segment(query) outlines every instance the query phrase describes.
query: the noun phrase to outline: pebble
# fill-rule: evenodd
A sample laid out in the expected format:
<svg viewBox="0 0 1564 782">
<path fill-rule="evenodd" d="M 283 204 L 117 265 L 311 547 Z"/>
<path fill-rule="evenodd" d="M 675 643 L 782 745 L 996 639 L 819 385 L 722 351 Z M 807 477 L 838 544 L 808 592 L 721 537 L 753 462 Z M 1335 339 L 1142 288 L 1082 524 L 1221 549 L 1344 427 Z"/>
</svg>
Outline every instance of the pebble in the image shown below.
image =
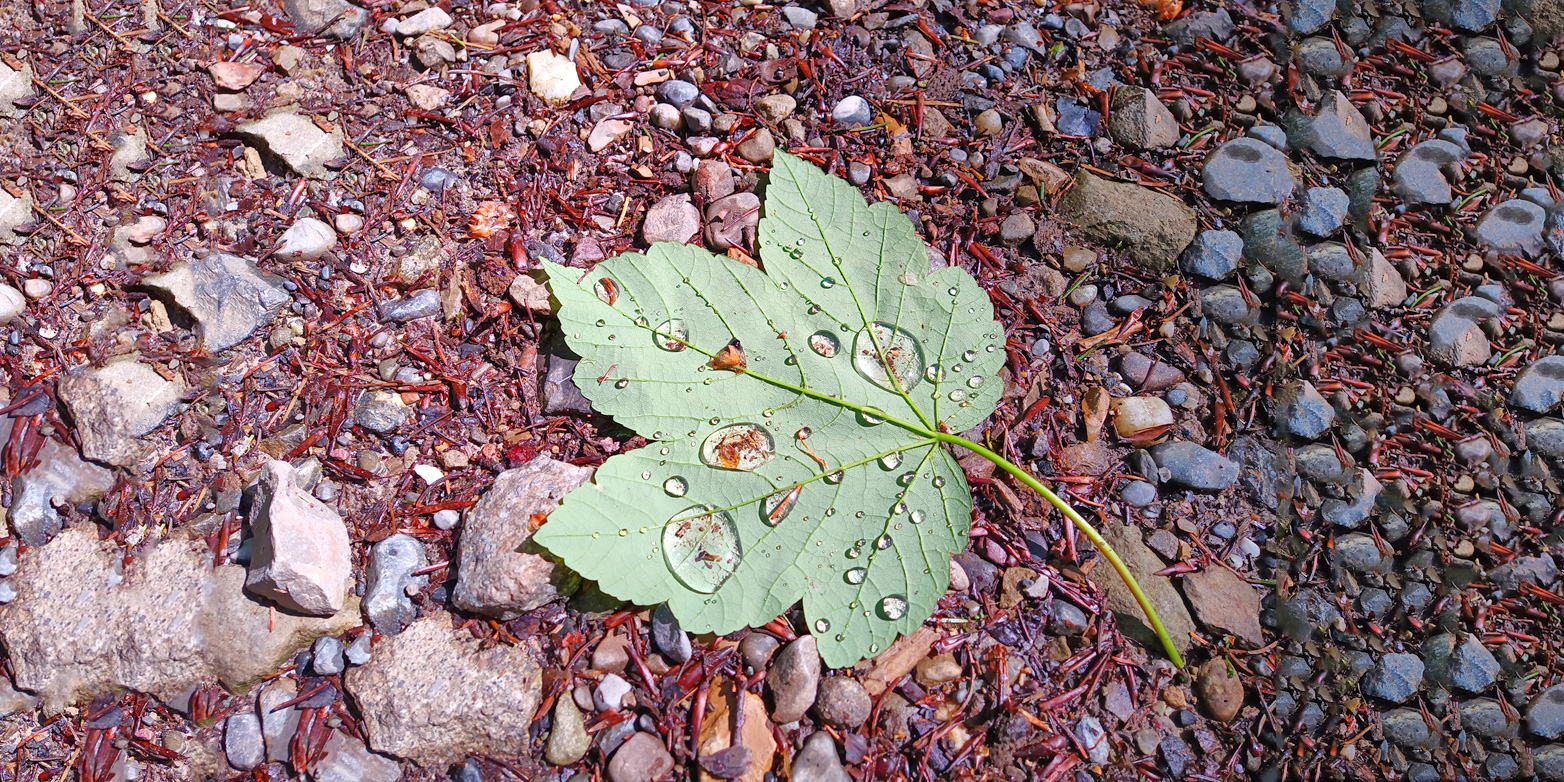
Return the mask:
<svg viewBox="0 0 1564 782">
<path fill-rule="evenodd" d="M 821 662 L 815 638 L 811 635 L 805 635 L 783 647 L 770 664 L 766 685 L 772 693 L 773 707 L 771 714 L 773 721 L 782 724 L 794 722 L 801 718 L 815 704 L 821 675 Z"/>
<path fill-rule="evenodd" d="M 961 664 L 957 662 L 951 654 L 947 653 L 924 658 L 915 667 L 915 677 L 918 683 L 926 687 L 935 687 L 960 679 L 963 672 Z"/>
<path fill-rule="evenodd" d="M 811 30 L 815 28 L 817 20 L 817 15 L 814 11 L 798 6 L 787 6 L 781 9 L 784 18 L 793 28 L 801 30 Z"/>
<path fill-rule="evenodd" d="M 371 549 L 367 567 L 366 586 L 363 601 L 363 610 L 378 632 L 384 635 L 396 635 L 417 619 L 417 611 L 408 594 L 409 589 L 420 590 L 428 583 L 428 576 L 413 576 L 414 572 L 428 564 L 423 544 L 409 535 L 396 534 L 379 541 Z"/>
<path fill-rule="evenodd" d="M 692 647 L 687 633 L 683 632 L 678 621 L 665 602 L 654 610 L 651 621 L 651 636 L 655 649 L 672 664 L 682 664 L 692 656 Z"/>
<path fill-rule="evenodd" d="M 811 734 L 804 740 L 802 749 L 794 756 L 790 768 L 789 782 L 852 782 L 853 779 L 842 765 L 836 741 L 828 732 L 821 730 Z"/>
<path fill-rule="evenodd" d="M 352 573 L 349 536 L 341 516 L 299 487 L 294 468 L 285 462 L 270 460 L 264 463 L 249 519 L 256 541 L 245 584 L 247 592 L 274 601 L 286 609 L 311 616 L 330 617 L 342 610 Z"/>
<path fill-rule="evenodd" d="M 251 711 L 240 711 L 230 716 L 226 721 L 223 746 L 229 765 L 240 771 L 250 771 L 265 762 L 266 752 L 260 719 Z"/>
<path fill-rule="evenodd" d="M 413 37 L 444 29 L 452 25 L 452 20 L 448 13 L 438 7 L 428 7 L 397 23 L 396 34 L 403 37 Z"/>
<path fill-rule="evenodd" d="M 824 722 L 838 728 L 855 729 L 867 722 L 873 703 L 864 686 L 851 676 L 836 676 L 826 678 L 820 682 L 815 709 Z"/>
<path fill-rule="evenodd" d="M 581 760 L 591 747 L 591 736 L 587 733 L 583 715 L 572 698 L 561 697 L 556 699 L 553 715 L 553 724 L 545 748 L 545 759 L 550 763 L 557 766 L 571 765 Z"/>
<path fill-rule="evenodd" d="M 43 299 L 52 293 L 54 286 L 51 281 L 38 278 L 31 278 L 23 281 L 23 292 L 27 298 L 35 300 Z"/>
<path fill-rule="evenodd" d="M 1157 465 L 1168 469 L 1170 473 L 1169 480 L 1192 489 L 1206 491 L 1224 491 L 1237 480 L 1239 473 L 1238 465 L 1222 456 L 1191 442 L 1177 441 L 1157 445 L 1150 450 Z"/>
<path fill-rule="evenodd" d="M 692 105 L 701 95 L 699 87 L 688 81 L 674 79 L 660 83 L 655 90 L 655 95 L 659 101 L 681 110 Z"/>
<path fill-rule="evenodd" d="M 611 673 L 604 676 L 593 692 L 593 702 L 596 709 L 600 711 L 617 711 L 622 708 L 625 697 L 631 693 L 633 688 L 626 680 L 616 674 Z"/>
<path fill-rule="evenodd" d="M 1048 631 L 1053 635 L 1066 636 L 1078 635 L 1085 632 L 1090 622 L 1084 611 L 1072 603 L 1061 599 L 1056 599 L 1051 604 L 1049 615 Z"/>
<path fill-rule="evenodd" d="M 701 212 L 691 201 L 689 194 L 680 193 L 663 197 L 648 210 L 642 229 L 643 240 L 649 245 L 661 242 L 689 243 L 701 232 Z"/>
<path fill-rule="evenodd" d="M 529 74 L 529 87 L 535 95 L 550 105 L 558 105 L 569 101 L 570 97 L 582 86 L 574 63 L 566 57 L 547 50 L 530 53 L 527 57 L 527 63 Z"/>
<path fill-rule="evenodd" d="M 648 733 L 636 732 L 625 741 L 614 753 L 608 765 L 608 776 L 611 782 L 649 782 L 665 777 L 674 769 L 674 760 L 658 737 Z"/>
<path fill-rule="evenodd" d="M 341 672 L 345 669 L 344 646 L 340 640 L 331 636 L 323 636 L 314 643 L 311 652 L 311 668 L 316 675 L 333 675 Z"/>
<path fill-rule="evenodd" d="M 1087 716 L 1079 719 L 1076 723 L 1072 732 L 1081 747 L 1086 748 L 1087 758 L 1093 765 L 1101 765 L 1107 763 L 1111 756 L 1111 748 L 1107 734 L 1097 717 Z"/>
<path fill-rule="evenodd" d="M 754 102 L 754 107 L 757 113 L 767 121 L 774 124 L 779 123 L 793 114 L 797 105 L 796 99 L 789 95 L 783 94 L 761 97 Z"/>
<path fill-rule="evenodd" d="M 1377 160 L 1377 153 L 1369 125 L 1357 108 L 1339 91 L 1333 91 L 1324 98 L 1311 126 L 1312 140 L 1310 148 L 1323 157 L 1347 160 Z"/>
<path fill-rule="evenodd" d="M 280 257 L 288 259 L 313 261 L 319 259 L 337 243 L 337 233 L 333 228 L 322 221 L 312 218 L 305 218 L 295 222 L 282 236 L 276 254 Z"/>
<path fill-rule="evenodd" d="M 774 637 L 766 633 L 752 632 L 740 642 L 739 651 L 746 664 L 751 670 L 758 671 L 764 669 L 780 646 L 780 642 Z"/>
<path fill-rule="evenodd" d="M 344 654 L 348 663 L 355 666 L 367 664 L 372 656 L 372 633 L 365 632 L 348 645 Z"/>
<path fill-rule="evenodd" d="M 1449 367 L 1467 367 L 1484 363 L 1491 354 L 1491 347 L 1481 324 L 1499 316 L 1500 312 L 1496 304 L 1484 298 L 1468 296 L 1452 302 L 1439 310 L 1429 323 L 1425 354 L 1434 361 Z"/>
<path fill-rule="evenodd" d="M 1544 235 L 1547 212 L 1540 206 L 1525 199 L 1514 199 L 1500 203 L 1488 211 L 1477 223 L 1474 235 L 1478 242 L 1489 249 L 1502 253 L 1536 257 L 1545 250 Z"/>
<path fill-rule="evenodd" d="M 26 309 L 26 300 L 23 293 L 12 286 L 0 284 L 0 325 L 7 325 Z"/>
<path fill-rule="evenodd" d="M 850 95 L 838 101 L 831 111 L 832 120 L 839 126 L 849 128 L 865 126 L 871 124 L 873 119 L 873 110 L 867 100 L 860 96 Z"/>
<path fill-rule="evenodd" d="M 1447 141 L 1435 139 L 1421 142 L 1408 149 L 1397 161 L 1392 176 L 1392 191 L 1409 206 L 1422 205 L 1443 205 L 1452 203 L 1453 195 L 1451 185 L 1443 172 L 1444 168 L 1464 160 L 1467 154 L 1462 148 Z"/>
<path fill-rule="evenodd" d="M 1362 679 L 1359 686 L 1366 695 L 1395 703 L 1404 703 L 1418 693 L 1424 674 L 1424 663 L 1417 655 L 1402 653 L 1391 653 L 1380 656 L 1374 667 Z"/>
<path fill-rule="evenodd" d="M 431 289 L 424 289 L 400 299 L 385 302 L 380 305 L 379 311 L 382 318 L 403 323 L 421 318 L 432 317 L 439 314 L 441 309 L 441 301 L 439 292 Z"/>
<path fill-rule="evenodd" d="M 1320 438 L 1329 431 L 1336 418 L 1336 411 L 1311 383 L 1305 380 L 1291 382 L 1281 386 L 1275 394 L 1279 434 L 1289 434 L 1311 440 Z"/>
<path fill-rule="evenodd" d="M 1155 486 L 1145 481 L 1128 481 L 1121 490 L 1120 497 L 1125 503 L 1133 507 L 1140 508 L 1147 507 L 1157 501 L 1157 492 Z"/>
<path fill-rule="evenodd" d="M 1235 673 L 1229 670 L 1226 658 L 1218 657 L 1202 666 L 1195 683 L 1195 690 L 1206 711 L 1213 719 L 1224 723 L 1229 722 L 1236 717 L 1243 704 L 1245 696 L 1242 681 Z"/>
<path fill-rule="evenodd" d="M 1348 215 L 1349 197 L 1344 191 L 1333 187 L 1314 187 L 1308 189 L 1303 198 L 1297 225 L 1299 229 L 1318 237 L 1326 237 L 1336 232 L 1344 223 Z"/>
<path fill-rule="evenodd" d="M 1564 684 L 1556 684 L 1540 692 L 1533 698 L 1526 710 L 1525 719 L 1528 731 L 1533 735 L 1546 740 L 1556 740 L 1564 737 Z"/>
<path fill-rule="evenodd" d="M 1181 134 L 1178 121 L 1152 91 L 1139 87 L 1120 87 L 1115 94 L 1110 109 L 1108 128 L 1113 139 L 1120 144 L 1139 149 L 1160 149 L 1172 147 L 1177 143 Z"/>
<path fill-rule="evenodd" d="M 1035 224 L 1028 214 L 1019 211 L 1011 214 L 1002 222 L 1000 232 L 1001 242 L 1008 247 L 1015 247 L 1030 239 L 1036 230 Z"/>
<path fill-rule="evenodd" d="M 739 156 L 752 163 L 766 163 L 772 159 L 775 149 L 775 139 L 770 130 L 763 128 L 757 128 L 750 136 L 740 143 L 736 149 Z"/>
<path fill-rule="evenodd" d="M 1195 239 L 1180 257 L 1179 266 L 1184 272 L 1212 280 L 1224 280 L 1236 271 L 1242 256 L 1243 240 L 1237 233 L 1225 230 L 1205 230 L 1196 235 Z"/>
</svg>

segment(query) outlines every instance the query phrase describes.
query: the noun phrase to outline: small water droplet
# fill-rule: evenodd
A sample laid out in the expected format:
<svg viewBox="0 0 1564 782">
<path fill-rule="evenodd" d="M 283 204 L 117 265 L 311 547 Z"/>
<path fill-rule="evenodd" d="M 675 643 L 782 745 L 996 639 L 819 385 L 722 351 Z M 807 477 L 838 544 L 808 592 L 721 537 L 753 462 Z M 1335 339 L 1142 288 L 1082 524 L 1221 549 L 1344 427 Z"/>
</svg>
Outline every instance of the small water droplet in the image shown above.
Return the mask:
<svg viewBox="0 0 1564 782">
<path fill-rule="evenodd" d="M 651 471 L 643 471 L 641 476 L 643 480 L 651 480 Z"/>
<path fill-rule="evenodd" d="M 812 434 L 812 428 L 805 426 L 797 430 L 795 436 L 800 440 L 807 440 Z"/>
<path fill-rule="evenodd" d="M 916 472 L 909 472 L 902 475 L 897 478 L 898 483 L 904 486 L 910 485 L 916 477 Z"/>
<path fill-rule="evenodd" d="M 814 352 L 823 357 L 832 358 L 840 352 L 840 341 L 828 331 L 823 330 L 812 334 L 809 338 L 809 345 Z"/>
<path fill-rule="evenodd" d="M 909 520 L 915 524 L 921 524 L 926 517 L 926 511 L 920 509 L 912 511 Z"/>
<path fill-rule="evenodd" d="M 997 350 L 996 346 L 992 345 L 988 345 L 985 349 L 986 351 L 991 353 Z"/>
<path fill-rule="evenodd" d="M 618 389 L 622 389 L 627 388 L 629 384 L 629 380 L 622 378 L 615 382 L 615 387 Z"/>
<path fill-rule="evenodd" d="M 626 528 L 621 528 L 618 533 L 619 537 L 624 537 L 628 535 L 630 531 Z"/>
<path fill-rule="evenodd" d="M 728 512 L 703 505 L 694 505 L 675 515 L 663 528 L 662 543 L 666 563 L 675 577 L 690 590 L 706 594 L 715 593 L 736 570 L 742 559 L 738 529 Z"/>
<path fill-rule="evenodd" d="M 943 372 L 939 365 L 931 365 L 925 369 L 924 377 L 931 382 L 940 382 L 943 378 Z"/>
<path fill-rule="evenodd" d="M 946 484 L 946 479 L 942 476 L 935 476 L 932 480 L 932 485 L 936 488 L 943 488 Z"/>
<path fill-rule="evenodd" d="M 669 454 L 670 450 L 668 447 L 664 447 L 659 450 L 660 455 L 664 455 L 665 456 Z"/>
<path fill-rule="evenodd" d="M 903 458 L 900 451 L 886 454 L 880 457 L 879 461 L 883 468 L 887 470 L 892 470 L 898 467 L 902 462 Z"/>
<path fill-rule="evenodd" d="M 656 329 L 654 336 L 654 342 L 659 348 L 672 352 L 679 352 L 686 349 L 689 338 L 689 334 L 687 326 L 683 320 L 675 318 L 666 321 Z"/>
<path fill-rule="evenodd" d="M 906 599 L 898 595 L 891 595 L 882 599 L 879 607 L 881 615 L 886 619 L 894 621 L 902 618 L 906 614 L 908 606 Z"/>
<path fill-rule="evenodd" d="M 664 433 L 660 431 L 655 431 L 653 435 L 653 439 L 660 440 L 664 438 Z"/>
<path fill-rule="evenodd" d="M 836 510 L 833 506 L 832 508 L 828 508 L 825 512 L 825 517 L 832 517 L 836 514 Z"/>
<path fill-rule="evenodd" d="M 853 585 L 862 584 L 866 578 L 867 570 L 861 567 L 849 569 L 844 575 L 846 582 Z"/>
<path fill-rule="evenodd" d="M 784 364 L 791 366 L 796 365 L 798 361 L 797 357 L 793 355 L 788 355 L 784 360 Z"/>
<path fill-rule="evenodd" d="M 957 287 L 952 287 L 948 289 L 948 294 L 952 296 L 958 295 L 959 291 Z"/>
<path fill-rule="evenodd" d="M 865 412 L 860 411 L 858 415 L 860 422 L 867 426 L 877 426 L 884 422 L 883 416 L 878 416 Z"/>
<path fill-rule="evenodd" d="M 870 644 L 870 650 L 871 654 L 879 653 L 878 652 L 880 648 L 877 644 Z"/>
<path fill-rule="evenodd" d="M 967 393 L 963 390 L 957 389 L 950 392 L 949 397 L 951 401 L 960 402 L 966 399 Z"/>
<path fill-rule="evenodd" d="M 984 376 L 978 375 L 980 376 L 973 376 L 967 380 L 966 385 L 970 388 L 976 389 L 980 387 L 984 384 L 985 380 Z"/>
<path fill-rule="evenodd" d="M 893 515 L 899 515 L 907 512 L 907 505 L 903 502 L 898 502 L 893 508 Z"/>
<path fill-rule="evenodd" d="M 600 533 L 596 532 L 593 532 L 591 536 L 594 540 L 600 538 Z"/>
<path fill-rule="evenodd" d="M 814 627 L 817 633 L 823 633 L 828 632 L 831 626 L 830 622 L 826 619 L 822 618 L 816 620 L 814 623 Z"/>
<path fill-rule="evenodd" d="M 648 320 L 643 316 L 639 316 L 635 318 L 634 323 L 638 326 L 643 328 L 648 326 Z"/>
<path fill-rule="evenodd" d="M 884 551 L 892 545 L 892 537 L 888 534 L 882 534 L 875 542 L 876 549 Z"/>
<path fill-rule="evenodd" d="M 840 484 L 844 477 L 844 472 L 839 470 L 828 474 L 823 478 L 827 483 L 834 484 Z"/>
<path fill-rule="evenodd" d="M 796 246 L 801 247 L 805 246 L 806 242 L 804 238 L 800 238 L 795 241 Z"/>
<path fill-rule="evenodd" d="M 724 427 L 713 432 L 703 441 L 701 448 L 701 458 L 707 464 L 724 469 L 743 471 L 753 471 L 771 459 L 775 453 L 774 443 L 769 432 L 758 425 L 743 423 Z M 713 425 L 721 419 L 712 419 Z"/>
<path fill-rule="evenodd" d="M 917 285 L 917 275 L 910 271 L 904 274 L 899 276 L 898 279 L 904 285 Z"/>
<path fill-rule="evenodd" d="M 669 495 L 675 497 L 681 497 L 685 495 L 688 488 L 688 483 L 681 477 L 677 476 L 673 476 L 666 479 L 663 485 L 665 492 Z"/>
<path fill-rule="evenodd" d="M 896 392 L 898 383 L 902 391 L 911 390 L 924 375 L 924 362 L 920 345 L 909 332 L 877 321 L 870 327 L 859 331 L 854 343 L 854 364 L 860 374 L 884 389 Z"/>
<path fill-rule="evenodd" d="M 969 349 L 962 354 L 963 360 L 970 362 L 976 359 L 977 353 L 975 350 Z"/>
<path fill-rule="evenodd" d="M 821 288 L 827 289 L 834 288 L 837 283 L 835 279 L 830 277 L 821 278 L 820 284 Z"/>
<path fill-rule="evenodd" d="M 606 324 L 606 320 L 602 319 L 598 319 L 594 324 L 598 327 L 604 327 Z"/>
</svg>

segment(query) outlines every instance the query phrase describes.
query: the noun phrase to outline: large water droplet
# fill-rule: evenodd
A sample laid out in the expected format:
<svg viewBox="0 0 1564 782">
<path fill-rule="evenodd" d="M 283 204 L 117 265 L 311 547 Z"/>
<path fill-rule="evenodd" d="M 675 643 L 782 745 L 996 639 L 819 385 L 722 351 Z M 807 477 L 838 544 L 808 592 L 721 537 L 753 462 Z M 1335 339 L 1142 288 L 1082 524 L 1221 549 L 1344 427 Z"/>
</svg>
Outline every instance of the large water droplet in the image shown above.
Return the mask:
<svg viewBox="0 0 1564 782">
<path fill-rule="evenodd" d="M 854 364 L 861 374 L 875 384 L 887 390 L 896 391 L 898 382 L 902 391 L 911 390 L 922 378 L 925 366 L 920 345 L 910 332 L 879 322 L 859 332 L 854 342 Z"/>
<path fill-rule="evenodd" d="M 882 616 L 888 620 L 898 620 L 905 616 L 908 608 L 906 599 L 898 595 L 891 595 L 883 598 L 880 603 L 879 609 Z"/>
<path fill-rule="evenodd" d="M 827 483 L 834 484 L 840 484 L 844 477 L 844 472 L 839 470 L 828 474 L 823 478 Z"/>
<path fill-rule="evenodd" d="M 916 472 L 909 472 L 903 474 L 896 479 L 898 483 L 903 486 L 907 486 L 911 484 L 916 477 Z"/>
<path fill-rule="evenodd" d="M 762 520 L 770 526 L 776 526 L 786 519 L 796 505 L 801 494 L 802 486 L 796 486 L 789 490 L 771 495 L 762 504 Z"/>
<path fill-rule="evenodd" d="M 888 534 L 882 534 L 875 542 L 875 548 L 879 550 L 886 550 L 892 545 L 892 537 Z"/>
<path fill-rule="evenodd" d="M 921 524 L 926 517 L 926 512 L 920 508 L 912 511 L 910 517 L 910 521 L 914 524 Z"/>
<path fill-rule="evenodd" d="M 709 594 L 716 592 L 736 570 L 741 561 L 741 548 L 737 527 L 728 512 L 703 505 L 694 505 L 679 513 L 663 527 L 662 544 L 665 560 L 672 573 L 682 584 L 694 591 Z"/>
<path fill-rule="evenodd" d="M 943 488 L 946 484 L 946 479 L 942 476 L 935 476 L 932 480 L 932 485 L 936 488 Z"/>
<path fill-rule="evenodd" d="M 627 388 L 629 384 L 629 380 L 622 378 L 615 382 L 615 388 L 620 389 Z"/>
<path fill-rule="evenodd" d="M 840 347 L 840 341 L 828 331 L 823 330 L 812 334 L 809 338 L 809 345 L 812 350 L 822 357 L 831 358 L 838 354 Z"/>
<path fill-rule="evenodd" d="M 706 438 L 701 447 L 701 458 L 706 464 L 725 469 L 743 471 L 753 471 L 771 459 L 775 454 L 773 441 L 769 432 L 760 426 L 745 423 L 726 426 L 715 431 Z"/>
<path fill-rule="evenodd" d="M 859 412 L 858 415 L 860 422 L 868 426 L 875 426 L 883 423 L 884 419 L 883 417 L 870 414 L 866 412 Z"/>
<path fill-rule="evenodd" d="M 600 279 L 595 283 L 594 288 L 597 298 L 607 304 L 612 305 L 616 303 L 620 290 L 617 284 L 610 278 L 605 277 Z"/>
<path fill-rule="evenodd" d="M 850 568 L 844 575 L 846 582 L 854 585 L 861 584 L 865 581 L 867 573 L 866 568 Z"/>
<path fill-rule="evenodd" d="M 828 632 L 831 626 L 830 622 L 826 619 L 822 618 L 816 620 L 814 623 L 814 627 L 817 633 L 823 633 Z"/>
<path fill-rule="evenodd" d="M 898 451 L 883 455 L 879 460 L 880 463 L 884 469 L 889 470 L 896 469 L 903 461 L 902 453 Z"/>
<path fill-rule="evenodd" d="M 688 328 L 683 320 L 675 318 L 669 320 L 658 326 L 654 335 L 654 342 L 658 347 L 671 352 L 678 352 L 686 349 L 689 336 Z"/>
<path fill-rule="evenodd" d="M 820 284 L 821 288 L 827 289 L 834 288 L 837 283 L 835 279 L 830 277 L 826 277 L 821 280 Z"/>
<path fill-rule="evenodd" d="M 666 479 L 663 485 L 665 492 L 669 495 L 675 497 L 682 497 L 686 494 L 688 487 L 686 480 L 678 476 L 673 476 Z"/>
<path fill-rule="evenodd" d="M 898 276 L 898 281 L 905 285 L 917 285 L 917 277 L 914 272 L 908 271 L 905 274 Z"/>
<path fill-rule="evenodd" d="M 985 382 L 985 378 L 982 376 L 973 376 L 967 380 L 966 385 L 970 388 L 976 389 L 982 386 Z"/>
<path fill-rule="evenodd" d="M 963 360 L 970 362 L 974 360 L 977 356 L 977 352 L 975 350 L 969 349 L 962 354 Z"/>
</svg>

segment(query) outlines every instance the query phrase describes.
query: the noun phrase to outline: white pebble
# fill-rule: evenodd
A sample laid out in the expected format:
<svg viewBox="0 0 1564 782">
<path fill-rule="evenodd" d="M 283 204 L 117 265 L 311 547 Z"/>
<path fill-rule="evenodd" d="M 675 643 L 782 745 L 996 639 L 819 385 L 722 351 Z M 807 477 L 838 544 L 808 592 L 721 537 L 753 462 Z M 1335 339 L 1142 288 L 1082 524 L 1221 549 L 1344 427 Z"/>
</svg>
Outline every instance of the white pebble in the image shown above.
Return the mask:
<svg viewBox="0 0 1564 782">
<path fill-rule="evenodd" d="M 295 222 L 283 235 L 276 255 L 288 259 L 318 260 L 336 244 L 337 236 L 333 229 L 322 221 L 312 218 L 305 218 Z"/>
<path fill-rule="evenodd" d="M 616 711 L 622 707 L 624 697 L 632 691 L 631 685 L 617 674 L 608 674 L 602 680 L 594 692 L 593 699 L 594 704 L 599 711 Z"/>
<path fill-rule="evenodd" d="M 433 522 L 436 527 L 442 530 L 449 530 L 455 527 L 460 520 L 460 514 L 455 510 L 449 509 L 445 509 L 435 513 L 433 517 Z"/>
</svg>

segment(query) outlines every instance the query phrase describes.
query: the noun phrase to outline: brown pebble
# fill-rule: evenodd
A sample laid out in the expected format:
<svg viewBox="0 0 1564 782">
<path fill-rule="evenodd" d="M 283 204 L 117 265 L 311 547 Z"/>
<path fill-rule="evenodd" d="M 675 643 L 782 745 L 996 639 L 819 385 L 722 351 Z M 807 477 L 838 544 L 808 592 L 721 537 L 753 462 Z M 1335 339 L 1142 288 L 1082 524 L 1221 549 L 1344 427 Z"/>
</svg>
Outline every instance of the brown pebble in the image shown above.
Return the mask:
<svg viewBox="0 0 1564 782">
<path fill-rule="evenodd" d="M 1208 715 L 1221 722 L 1228 722 L 1236 717 L 1244 702 L 1244 691 L 1242 683 L 1235 673 L 1230 670 L 1226 661 L 1220 658 L 1208 662 L 1201 670 L 1196 682 L 1196 691 Z"/>
</svg>

